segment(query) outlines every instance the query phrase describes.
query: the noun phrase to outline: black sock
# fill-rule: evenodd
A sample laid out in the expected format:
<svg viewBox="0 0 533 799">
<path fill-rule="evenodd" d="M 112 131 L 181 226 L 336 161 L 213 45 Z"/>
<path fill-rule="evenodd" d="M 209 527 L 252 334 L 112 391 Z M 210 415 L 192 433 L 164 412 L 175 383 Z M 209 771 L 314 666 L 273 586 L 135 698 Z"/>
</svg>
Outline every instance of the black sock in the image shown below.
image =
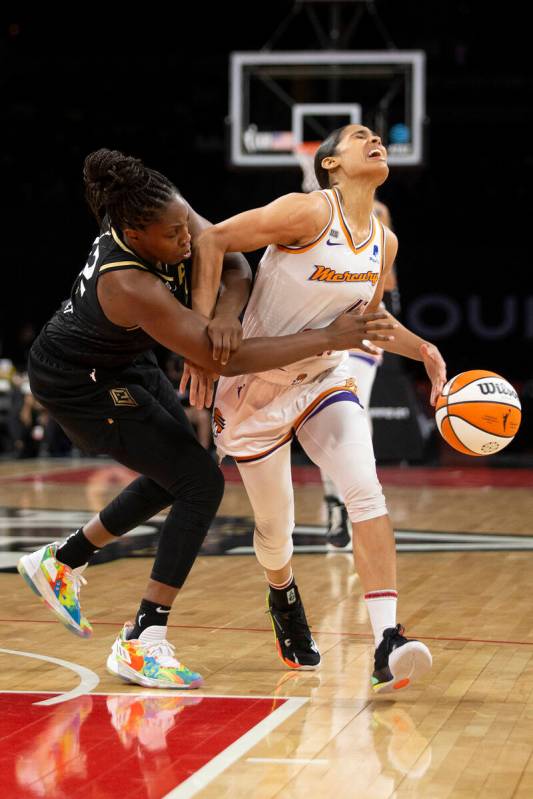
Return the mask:
<svg viewBox="0 0 533 799">
<path fill-rule="evenodd" d="M 85 535 L 82 527 L 69 536 L 65 542 L 57 549 L 56 556 L 57 560 L 73 569 L 74 569 L 87 563 L 93 554 L 100 549 L 89 541 Z"/>
<path fill-rule="evenodd" d="M 145 629 L 151 626 L 161 626 L 166 627 L 168 622 L 168 615 L 172 607 L 158 603 L 155 603 L 149 600 L 143 598 L 138 611 L 136 615 L 134 627 L 132 631 L 129 635 L 129 639 L 137 639 Z"/>
<path fill-rule="evenodd" d="M 300 596 L 294 577 L 288 585 L 281 589 L 273 588 L 270 584 L 270 595 L 272 604 L 275 609 L 283 611 L 289 610 L 300 602 Z"/>
</svg>

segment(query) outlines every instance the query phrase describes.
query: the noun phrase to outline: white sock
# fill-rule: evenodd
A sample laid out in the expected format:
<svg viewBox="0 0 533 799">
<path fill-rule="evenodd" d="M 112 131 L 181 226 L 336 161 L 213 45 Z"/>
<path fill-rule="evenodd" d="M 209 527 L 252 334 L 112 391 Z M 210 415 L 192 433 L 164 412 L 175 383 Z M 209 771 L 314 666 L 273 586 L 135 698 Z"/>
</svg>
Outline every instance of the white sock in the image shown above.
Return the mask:
<svg viewBox="0 0 533 799">
<path fill-rule="evenodd" d="M 275 582 L 270 581 L 265 572 L 265 576 L 270 587 L 276 590 L 283 590 L 287 588 L 292 583 L 293 579 L 293 572 L 291 567 L 290 574 L 288 579 L 279 584 L 273 583 Z"/>
<path fill-rule="evenodd" d="M 369 615 L 375 641 L 376 649 L 382 641 L 384 629 L 391 628 L 396 626 L 397 591 L 394 589 L 380 589 L 366 593 L 364 597 Z"/>
</svg>

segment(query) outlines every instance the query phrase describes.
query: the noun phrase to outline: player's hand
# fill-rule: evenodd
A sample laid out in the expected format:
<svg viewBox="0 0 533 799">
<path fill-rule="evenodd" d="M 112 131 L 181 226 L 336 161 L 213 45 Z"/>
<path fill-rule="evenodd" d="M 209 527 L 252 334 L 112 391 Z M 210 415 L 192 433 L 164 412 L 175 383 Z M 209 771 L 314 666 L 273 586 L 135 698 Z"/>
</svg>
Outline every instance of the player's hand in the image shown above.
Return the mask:
<svg viewBox="0 0 533 799">
<path fill-rule="evenodd" d="M 213 346 L 213 360 L 220 360 L 222 365 L 226 365 L 230 357 L 231 353 L 239 348 L 243 336 L 240 320 L 235 315 L 219 315 L 210 320 L 207 330 L 208 334 Z"/>
<path fill-rule="evenodd" d="M 189 361 L 185 361 L 182 376 L 179 387 L 179 392 L 184 394 L 190 379 L 189 399 L 190 405 L 199 409 L 210 407 L 213 401 L 214 387 L 214 382 L 218 379 L 219 375 L 214 372 L 209 372 L 193 363 Z"/>
<path fill-rule="evenodd" d="M 434 407 L 447 379 L 446 370 L 446 364 L 439 351 L 433 344 L 424 343 L 420 347 L 420 353 L 427 373 L 432 385 L 430 402 Z"/>
<path fill-rule="evenodd" d="M 380 355 L 380 350 L 371 342 L 389 342 L 394 340 L 394 336 L 389 332 L 399 327 L 385 311 L 362 315 L 356 311 L 349 311 L 340 315 L 327 327 L 332 335 L 332 349 L 340 350 L 358 348 L 374 355 Z"/>
</svg>

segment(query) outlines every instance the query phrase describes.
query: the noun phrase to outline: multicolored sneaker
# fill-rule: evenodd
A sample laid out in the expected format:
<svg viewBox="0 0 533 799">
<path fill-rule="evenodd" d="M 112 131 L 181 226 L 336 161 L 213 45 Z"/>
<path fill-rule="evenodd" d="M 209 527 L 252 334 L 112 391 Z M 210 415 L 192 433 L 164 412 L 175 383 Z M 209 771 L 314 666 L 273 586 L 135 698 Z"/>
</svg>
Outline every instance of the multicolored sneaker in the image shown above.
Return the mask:
<svg viewBox="0 0 533 799">
<path fill-rule="evenodd" d="M 89 637 L 92 633 L 92 627 L 81 611 L 79 596 L 81 586 L 87 583 L 81 572 L 85 569 L 86 565 L 73 569 L 57 560 L 56 553 L 60 542 L 54 542 L 45 546 L 33 553 L 22 557 L 17 564 L 17 569 L 30 587 L 70 631 L 82 637 Z"/>
<path fill-rule="evenodd" d="M 427 646 L 416 640 L 409 640 L 404 637 L 405 630 L 399 623 L 396 627 L 386 629 L 383 634 L 383 639 L 375 651 L 374 663 L 375 667 L 371 680 L 373 692 L 380 693 L 391 692 L 408 686 L 413 680 L 418 679 L 430 670 L 432 663 L 432 656 Z"/>
<path fill-rule="evenodd" d="M 286 666 L 292 669 L 300 669 L 305 670 L 317 668 L 321 662 L 321 657 L 308 625 L 303 605 L 299 597 L 293 606 L 288 610 L 281 611 L 273 607 L 270 591 L 267 591 L 267 605 L 276 639 L 276 648 L 279 656 Z"/>
<path fill-rule="evenodd" d="M 145 629 L 137 640 L 128 637 L 133 629 L 133 623 L 127 622 L 112 646 L 112 650 L 107 660 L 107 670 L 127 682 L 155 688 L 186 689 L 199 688 L 204 682 L 200 674 L 191 671 L 174 657 L 174 647 L 165 639 L 166 627 L 153 625 Z"/>
</svg>

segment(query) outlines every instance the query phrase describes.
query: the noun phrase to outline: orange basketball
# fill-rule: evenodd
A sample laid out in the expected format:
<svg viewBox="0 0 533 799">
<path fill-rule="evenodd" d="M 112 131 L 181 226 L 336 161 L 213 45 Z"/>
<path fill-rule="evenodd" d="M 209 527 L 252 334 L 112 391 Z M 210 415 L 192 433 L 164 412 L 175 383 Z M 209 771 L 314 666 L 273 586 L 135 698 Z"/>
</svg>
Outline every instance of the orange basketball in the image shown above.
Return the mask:
<svg viewBox="0 0 533 799">
<path fill-rule="evenodd" d="M 451 379 L 444 387 L 436 405 L 436 421 L 439 431 L 448 444 L 463 454 L 474 456 L 479 456 L 492 454 L 505 448 L 513 439 L 519 428 L 521 420 L 521 406 L 517 393 L 511 384 L 499 375 L 486 370 L 471 370 L 460 374 Z"/>
</svg>

